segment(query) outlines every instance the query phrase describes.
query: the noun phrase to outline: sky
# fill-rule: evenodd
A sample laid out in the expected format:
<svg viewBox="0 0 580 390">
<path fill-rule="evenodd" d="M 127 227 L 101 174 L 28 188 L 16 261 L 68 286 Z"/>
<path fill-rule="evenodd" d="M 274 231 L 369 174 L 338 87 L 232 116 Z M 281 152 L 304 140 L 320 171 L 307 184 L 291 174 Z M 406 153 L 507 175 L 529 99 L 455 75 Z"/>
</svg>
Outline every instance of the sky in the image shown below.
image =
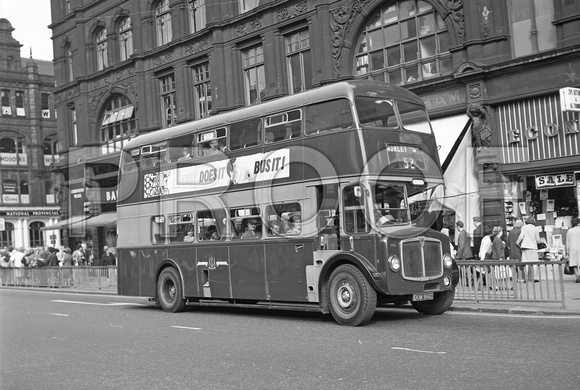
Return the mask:
<svg viewBox="0 0 580 390">
<path fill-rule="evenodd" d="M 52 34 L 50 29 L 47 27 L 51 22 L 51 17 L 50 0 L 0 0 L 0 18 L 4 18 L 8 20 L 14 29 L 12 33 L 13 38 L 20 42 L 21 46 L 21 57 L 25 59 L 30 57 L 30 50 L 32 47 L 32 55 L 34 59 L 45 60 L 53 60 L 53 47 L 51 38 Z"/>
</svg>

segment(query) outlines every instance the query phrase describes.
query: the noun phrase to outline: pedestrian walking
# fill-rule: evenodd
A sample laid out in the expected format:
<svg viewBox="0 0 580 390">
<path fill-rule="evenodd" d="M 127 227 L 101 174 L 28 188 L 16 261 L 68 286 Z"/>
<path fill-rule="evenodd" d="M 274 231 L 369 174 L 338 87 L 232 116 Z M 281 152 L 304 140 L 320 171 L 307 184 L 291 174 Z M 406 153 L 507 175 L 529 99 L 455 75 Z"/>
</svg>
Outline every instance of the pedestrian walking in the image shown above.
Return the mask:
<svg viewBox="0 0 580 390">
<path fill-rule="evenodd" d="M 572 220 L 572 228 L 567 231 L 566 238 L 566 251 L 568 258 L 570 268 L 574 269 L 574 274 L 576 277 L 576 283 L 580 283 L 580 276 L 579 272 L 580 264 L 580 218 L 575 216 Z"/>
<path fill-rule="evenodd" d="M 480 249 L 482 240 L 484 236 L 484 228 L 481 219 L 478 215 L 473 218 L 473 223 L 475 227 L 472 234 L 473 249 L 473 253 L 475 256 L 479 256 Z M 484 259 L 481 256 L 480 259 Z"/>
<path fill-rule="evenodd" d="M 471 247 L 471 238 L 467 232 L 464 228 L 464 223 L 461 221 L 456 221 L 456 231 L 460 233 L 458 233 L 458 242 L 456 254 L 456 260 L 465 260 L 473 258 Z"/>
<path fill-rule="evenodd" d="M 522 254 L 521 249 L 517 243 L 518 238 L 521 233 L 521 227 L 525 224 L 520 220 L 516 220 L 514 224 L 514 228 L 509 232 L 507 240 L 507 248 L 510 261 L 516 261 L 521 262 L 522 258 Z M 518 282 L 523 282 L 524 278 L 523 273 L 524 267 L 518 265 L 517 270 L 517 278 Z"/>
<path fill-rule="evenodd" d="M 525 263 L 539 262 L 538 253 L 538 244 L 540 241 L 539 233 L 535 226 L 536 222 L 535 217 L 530 217 L 526 219 L 526 224 L 521 228 L 521 232 L 518 238 L 517 243 L 520 247 L 522 251 L 522 262 Z M 539 282 L 539 265 L 526 266 L 527 267 L 527 280 L 530 281 Z"/>
</svg>

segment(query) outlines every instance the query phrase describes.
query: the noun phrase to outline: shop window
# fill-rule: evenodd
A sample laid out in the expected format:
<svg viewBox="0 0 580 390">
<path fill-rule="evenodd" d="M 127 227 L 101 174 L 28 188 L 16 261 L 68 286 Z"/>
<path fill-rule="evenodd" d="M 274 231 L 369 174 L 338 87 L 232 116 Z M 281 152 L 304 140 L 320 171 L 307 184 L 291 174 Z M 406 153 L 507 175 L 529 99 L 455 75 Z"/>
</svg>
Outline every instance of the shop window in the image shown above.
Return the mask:
<svg viewBox="0 0 580 390">
<path fill-rule="evenodd" d="M 45 246 L 43 234 L 41 230 L 46 225 L 42 222 L 33 222 L 29 224 L 29 235 L 30 239 L 29 244 L 29 248 L 43 247 Z"/>
<path fill-rule="evenodd" d="M 405 0 L 393 4 L 385 5 L 375 11 L 363 31 L 356 46 L 355 67 L 357 76 L 384 81 L 394 84 L 401 85 L 451 73 L 450 35 L 442 18 L 428 2 L 420 0 Z"/>
<path fill-rule="evenodd" d="M 5 230 L 0 230 L 0 247 L 7 248 L 14 247 L 15 245 L 14 234 L 14 226 L 13 224 L 9 222 L 5 222 L 4 229 Z"/>
<path fill-rule="evenodd" d="M 13 166 L 17 165 L 24 166 L 28 165 L 27 160 L 27 149 L 24 143 L 24 139 L 20 137 L 15 138 L 9 137 L 0 138 L 0 165 L 4 165 Z"/>
</svg>

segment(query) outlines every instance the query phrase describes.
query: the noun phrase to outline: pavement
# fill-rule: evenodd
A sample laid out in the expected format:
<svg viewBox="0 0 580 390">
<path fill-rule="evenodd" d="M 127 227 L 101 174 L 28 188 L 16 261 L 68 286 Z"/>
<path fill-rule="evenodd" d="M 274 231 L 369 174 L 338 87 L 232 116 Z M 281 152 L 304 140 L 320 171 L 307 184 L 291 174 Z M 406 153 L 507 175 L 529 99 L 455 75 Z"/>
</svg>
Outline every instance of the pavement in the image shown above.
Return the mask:
<svg viewBox="0 0 580 390">
<path fill-rule="evenodd" d="M 564 275 L 564 288 L 565 308 L 562 308 L 562 302 L 537 302 L 503 301 L 488 300 L 482 301 L 456 299 L 453 304 L 450 310 L 455 311 L 508 314 L 560 316 L 580 316 L 580 283 L 575 283 L 575 275 Z M 86 294 L 117 295 L 117 288 L 107 288 L 103 289 L 93 288 L 75 288 L 71 287 L 65 288 L 29 287 L 1 286 L 2 289 L 15 289 L 54 292 L 58 292 L 76 294 L 81 293 Z"/>
</svg>

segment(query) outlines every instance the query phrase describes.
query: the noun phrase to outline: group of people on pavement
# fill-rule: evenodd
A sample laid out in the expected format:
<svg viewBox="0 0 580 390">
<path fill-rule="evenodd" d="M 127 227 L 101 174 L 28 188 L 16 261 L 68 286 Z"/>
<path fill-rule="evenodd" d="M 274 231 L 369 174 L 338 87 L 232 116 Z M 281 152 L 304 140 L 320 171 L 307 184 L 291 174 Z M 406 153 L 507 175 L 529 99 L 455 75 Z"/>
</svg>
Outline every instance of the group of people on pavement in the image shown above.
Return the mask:
<svg viewBox="0 0 580 390">
<path fill-rule="evenodd" d="M 84 244 L 79 243 L 73 253 L 69 247 L 58 249 L 50 246 L 25 249 L 24 247 L 0 249 L 0 268 L 31 268 L 54 267 L 91 266 L 112 266 L 116 265 L 116 258 L 113 252 L 109 247 L 105 246 L 103 256 L 95 258 Z"/>
<path fill-rule="evenodd" d="M 482 224 L 480 217 L 474 217 L 473 247 L 471 243 L 472 238 L 466 230 L 463 221 L 456 221 L 456 260 L 470 260 L 474 259 L 487 260 L 503 260 L 518 261 L 524 263 L 531 263 L 539 261 L 538 249 L 546 246 L 544 239 L 540 237 L 539 231 L 536 227 L 536 221 L 534 217 L 528 217 L 525 221 L 519 220 L 515 221 L 514 227 L 505 238 L 502 226 L 489 227 Z M 570 268 L 574 270 L 576 278 L 576 283 L 580 283 L 580 218 L 573 217 L 571 227 L 566 234 L 565 252 L 567 256 Z M 518 267 L 517 281 L 521 283 L 540 281 L 539 268 L 538 264 L 527 267 Z M 502 279 L 511 279 L 510 271 L 505 272 Z"/>
</svg>

